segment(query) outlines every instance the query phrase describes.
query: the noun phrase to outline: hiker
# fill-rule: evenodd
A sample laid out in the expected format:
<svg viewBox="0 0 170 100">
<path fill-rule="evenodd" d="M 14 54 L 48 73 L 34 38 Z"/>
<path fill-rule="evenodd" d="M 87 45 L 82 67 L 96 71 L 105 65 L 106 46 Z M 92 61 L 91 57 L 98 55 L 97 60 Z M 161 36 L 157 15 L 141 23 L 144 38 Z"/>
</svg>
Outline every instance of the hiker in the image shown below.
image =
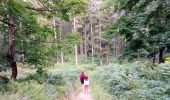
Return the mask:
<svg viewBox="0 0 170 100">
<path fill-rule="evenodd" d="M 85 76 L 84 72 L 81 72 L 80 77 L 80 81 L 82 85 L 83 93 L 84 91 L 84 82 Z"/>
<path fill-rule="evenodd" d="M 88 76 L 85 76 L 84 81 L 84 93 L 88 93 L 89 85 L 89 81 Z"/>
</svg>

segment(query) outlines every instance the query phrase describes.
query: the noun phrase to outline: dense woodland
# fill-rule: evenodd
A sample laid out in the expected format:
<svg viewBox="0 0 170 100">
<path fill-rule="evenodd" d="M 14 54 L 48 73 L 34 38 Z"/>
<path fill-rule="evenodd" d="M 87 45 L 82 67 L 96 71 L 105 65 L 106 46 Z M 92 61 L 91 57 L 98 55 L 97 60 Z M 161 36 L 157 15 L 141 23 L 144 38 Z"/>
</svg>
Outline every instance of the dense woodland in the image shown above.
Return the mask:
<svg viewBox="0 0 170 100">
<path fill-rule="evenodd" d="M 83 71 L 89 75 L 91 81 L 90 85 L 92 97 L 96 100 L 166 100 L 170 99 L 170 0 L 0 0 L 0 97 L 4 100 L 8 100 L 12 98 L 15 100 L 57 100 L 72 100 L 70 91 L 79 91 L 78 82 L 79 73 Z"/>
</svg>

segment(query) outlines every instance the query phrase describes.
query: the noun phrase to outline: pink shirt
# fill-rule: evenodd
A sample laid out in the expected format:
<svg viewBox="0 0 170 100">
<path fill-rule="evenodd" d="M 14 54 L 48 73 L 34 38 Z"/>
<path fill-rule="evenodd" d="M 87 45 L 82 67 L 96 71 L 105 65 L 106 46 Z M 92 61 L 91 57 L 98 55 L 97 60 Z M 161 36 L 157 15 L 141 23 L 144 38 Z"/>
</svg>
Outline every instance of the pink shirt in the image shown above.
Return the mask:
<svg viewBox="0 0 170 100">
<path fill-rule="evenodd" d="M 80 76 L 80 80 L 84 80 L 85 76 L 85 75 L 81 73 Z"/>
</svg>

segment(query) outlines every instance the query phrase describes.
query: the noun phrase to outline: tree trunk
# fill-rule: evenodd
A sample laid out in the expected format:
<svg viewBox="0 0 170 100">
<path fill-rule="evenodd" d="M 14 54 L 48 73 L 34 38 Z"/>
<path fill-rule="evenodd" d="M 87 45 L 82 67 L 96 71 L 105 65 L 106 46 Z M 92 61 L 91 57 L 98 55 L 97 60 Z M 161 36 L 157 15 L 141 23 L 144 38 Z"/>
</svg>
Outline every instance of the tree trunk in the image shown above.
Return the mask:
<svg viewBox="0 0 170 100">
<path fill-rule="evenodd" d="M 12 69 L 12 73 L 11 78 L 12 78 L 16 79 L 17 75 L 17 66 L 15 61 L 14 60 L 14 26 L 13 17 L 10 15 L 8 15 L 8 56 L 7 54 L 9 64 Z"/>
<path fill-rule="evenodd" d="M 118 34 L 117 39 L 117 58 L 119 58 L 121 49 L 120 40 L 120 36 Z"/>
<path fill-rule="evenodd" d="M 101 24 L 100 18 L 99 20 L 100 27 L 99 32 L 100 30 L 99 35 L 99 39 L 100 45 L 99 43 L 100 47 L 99 52 L 100 66 L 104 65 L 102 63 L 102 50 L 101 37 L 101 31 L 102 31 L 101 27 L 102 29 Z"/>
<path fill-rule="evenodd" d="M 61 62 L 63 65 L 64 61 L 64 57 L 63 48 L 61 48 L 60 55 Z M 61 44 L 63 42 L 62 39 L 61 27 L 60 30 L 60 40 Z"/>
<path fill-rule="evenodd" d="M 155 64 L 156 58 L 155 56 L 157 55 L 153 54 L 153 64 Z"/>
<path fill-rule="evenodd" d="M 94 64 L 94 49 L 93 38 L 92 25 L 91 26 L 91 43 L 92 55 L 92 64 Z"/>
<path fill-rule="evenodd" d="M 64 62 L 64 58 L 63 47 L 61 50 L 61 62 L 63 65 Z"/>
<path fill-rule="evenodd" d="M 57 39 L 56 26 L 56 20 L 54 16 L 53 18 L 53 25 L 54 37 L 55 41 Z M 60 29 L 60 31 L 61 31 L 61 30 Z"/>
<path fill-rule="evenodd" d="M 106 50 L 106 65 L 110 64 L 109 63 L 109 60 L 110 48 L 108 44 L 107 43 Z"/>
<path fill-rule="evenodd" d="M 78 57 L 77 48 L 77 44 L 75 44 L 75 55 L 76 67 L 78 64 L 78 58 L 77 55 Z"/>
<path fill-rule="evenodd" d="M 120 48 L 121 50 L 120 46 L 121 48 L 120 43 L 120 39 L 118 34 L 116 34 L 114 44 L 114 53 L 116 60 L 118 58 L 120 54 Z"/>
<path fill-rule="evenodd" d="M 80 44 L 80 54 L 82 58 L 84 54 L 83 46 L 83 42 Z M 81 32 L 81 37 L 83 41 L 83 35 L 83 34 Z"/>
<path fill-rule="evenodd" d="M 119 37 L 120 36 L 116 35 L 116 58 L 120 57 L 119 56 Z"/>
<path fill-rule="evenodd" d="M 90 25 L 91 29 L 91 43 L 92 55 L 92 64 L 94 64 L 94 51 L 93 38 L 93 31 L 92 20 L 92 16 L 91 19 L 91 27 Z"/>
<path fill-rule="evenodd" d="M 159 63 L 164 63 L 163 56 L 163 52 L 164 54 L 165 47 L 163 47 L 159 49 Z"/>
<path fill-rule="evenodd" d="M 56 43 L 56 38 L 57 40 L 56 33 L 56 21 L 54 16 L 53 18 L 53 27 L 54 37 L 52 37 L 52 44 L 51 45 L 53 49 L 54 50 Z M 55 61 L 55 53 L 53 53 L 52 56 L 53 68 L 55 64 L 54 65 Z"/>
<path fill-rule="evenodd" d="M 17 75 L 17 67 L 16 62 L 12 62 L 11 64 L 12 70 L 12 74 L 11 78 L 12 78 L 16 79 Z"/>
<path fill-rule="evenodd" d="M 75 44 L 75 63 L 77 67 L 78 63 L 78 56 L 77 58 L 78 55 L 77 50 L 78 50 L 77 48 L 77 44 Z M 73 20 L 73 24 L 74 32 L 76 32 L 76 18 L 74 16 Z"/>
<path fill-rule="evenodd" d="M 87 52 L 87 34 L 86 30 L 87 32 L 86 27 L 85 25 L 85 33 L 84 31 L 85 37 L 85 51 L 86 61 L 87 63 L 87 57 L 88 59 Z"/>
<path fill-rule="evenodd" d="M 103 61 L 101 56 L 100 61 L 100 66 L 103 66 Z"/>
<path fill-rule="evenodd" d="M 161 17 L 158 7 L 156 12 L 157 18 L 157 20 L 159 24 L 160 28 L 160 32 L 162 32 L 162 28 Z M 165 47 L 163 47 L 159 49 L 159 63 L 164 63 L 163 56 L 163 54 Z"/>
<path fill-rule="evenodd" d="M 114 55 L 116 59 L 117 57 L 117 36 L 113 37 L 115 38 L 114 45 Z"/>
</svg>

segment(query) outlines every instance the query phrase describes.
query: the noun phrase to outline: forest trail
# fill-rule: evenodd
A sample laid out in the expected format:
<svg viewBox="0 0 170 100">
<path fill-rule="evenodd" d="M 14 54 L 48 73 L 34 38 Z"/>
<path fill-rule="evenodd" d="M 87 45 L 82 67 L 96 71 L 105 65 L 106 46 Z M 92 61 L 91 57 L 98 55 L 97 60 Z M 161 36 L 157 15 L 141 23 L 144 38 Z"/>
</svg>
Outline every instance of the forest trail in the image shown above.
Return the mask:
<svg viewBox="0 0 170 100">
<path fill-rule="evenodd" d="M 89 92 L 87 93 L 83 93 L 81 85 L 80 86 L 79 82 L 78 80 L 76 84 L 79 84 L 74 86 L 77 86 L 75 87 L 69 92 L 68 99 L 66 100 L 94 100 L 93 95 L 92 97 L 90 86 L 89 87 Z M 88 72 L 88 74 L 89 74 L 89 73 Z"/>
<path fill-rule="evenodd" d="M 90 94 L 90 90 L 89 89 L 89 93 L 84 93 L 82 92 L 78 93 L 74 92 L 70 93 L 70 95 L 69 100 L 94 100 L 92 97 L 91 92 Z"/>
<path fill-rule="evenodd" d="M 77 87 L 73 87 L 76 89 L 71 89 L 73 90 L 69 92 L 69 95 L 67 100 L 94 100 L 93 95 L 92 97 L 90 86 L 89 87 L 89 92 L 87 93 L 83 93 L 82 88 L 78 79 L 76 83 L 78 85 L 74 85 Z M 86 75 L 91 76 L 92 73 L 96 73 L 92 71 L 88 71 L 87 73 L 86 71 Z"/>
</svg>

